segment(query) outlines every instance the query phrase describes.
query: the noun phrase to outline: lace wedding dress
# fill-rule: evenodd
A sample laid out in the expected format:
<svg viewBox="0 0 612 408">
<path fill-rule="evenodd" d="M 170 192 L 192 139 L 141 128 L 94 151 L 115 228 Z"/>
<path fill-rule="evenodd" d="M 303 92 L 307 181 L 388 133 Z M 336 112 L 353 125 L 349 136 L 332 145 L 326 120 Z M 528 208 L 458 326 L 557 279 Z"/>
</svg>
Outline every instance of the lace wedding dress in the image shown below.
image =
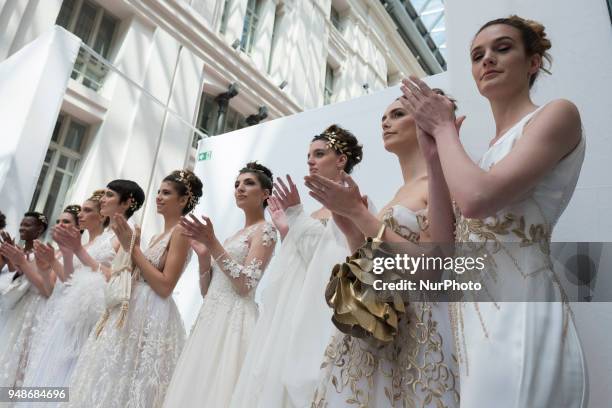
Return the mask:
<svg viewBox="0 0 612 408">
<path fill-rule="evenodd" d="M 320 360 L 334 328 L 331 319 L 331 311 L 325 301 L 323 294 L 331 269 L 335 263 L 349 252 L 345 238 L 331 220 L 317 220 L 304 213 L 302 205 L 297 205 L 286 209 L 287 220 L 290 228 L 267 273 L 267 284 L 261 295 L 263 312 L 257 323 L 231 404 L 231 408 L 262 407 L 308 407 L 317 382 Z"/>
<path fill-rule="evenodd" d="M 228 407 L 237 382 L 258 316 L 257 306 L 254 299 L 255 289 L 273 253 L 276 240 L 276 229 L 268 222 L 251 225 L 224 242 L 224 247 L 227 254 L 213 265 L 211 282 L 186 346 L 181 356 L 172 380 L 164 406 L 169 408 L 180 407 Z M 246 296 L 239 296 L 228 275 L 234 277 L 245 276 L 250 290 Z"/>
<path fill-rule="evenodd" d="M 99 335 L 93 330 L 84 346 L 72 375 L 69 407 L 91 407 L 110 408 L 141 407 L 152 408 L 161 406 L 170 380 L 185 340 L 185 331 L 181 317 L 172 296 L 163 298 L 156 294 L 140 274 L 140 279 L 133 283 L 131 297 L 127 317 L 122 327 L 118 327 L 120 316 L 120 308 L 114 308 Z M 159 270 L 163 270 L 166 256 L 173 229 L 154 240 L 144 254 L 147 260 Z"/>
</svg>

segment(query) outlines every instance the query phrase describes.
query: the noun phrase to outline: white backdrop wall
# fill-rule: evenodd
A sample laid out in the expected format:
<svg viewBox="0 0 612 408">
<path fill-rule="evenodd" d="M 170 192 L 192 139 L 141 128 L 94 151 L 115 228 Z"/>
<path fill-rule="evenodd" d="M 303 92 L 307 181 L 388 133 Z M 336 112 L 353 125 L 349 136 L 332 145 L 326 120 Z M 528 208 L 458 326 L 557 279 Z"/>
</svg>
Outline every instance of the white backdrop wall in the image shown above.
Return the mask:
<svg viewBox="0 0 612 408">
<path fill-rule="evenodd" d="M 62 102 L 68 81 L 81 41 L 74 35 L 59 27 L 53 27 L 30 44 L 0 64 L 0 121 L 3 127 L 0 143 L 0 208 L 7 217 L 7 229 L 14 237 L 16 233 L 23 214 L 29 207 Z"/>
<path fill-rule="evenodd" d="M 448 55 L 449 79 L 451 92 L 459 100 L 460 108 L 467 116 L 462 128 L 462 140 L 474 158 L 479 158 L 486 148 L 495 131 L 491 113 L 486 100 L 479 95 L 471 76 L 469 49 L 474 34 L 488 20 L 515 14 L 542 22 L 552 43 L 551 53 L 553 57 L 552 76 L 542 74 L 532 89 L 535 104 L 542 104 L 556 98 L 565 98 L 574 102 L 580 110 L 587 144 L 586 157 L 576 191 L 553 233 L 553 241 L 612 241 L 612 183 L 610 179 L 612 154 L 610 99 L 612 92 L 612 27 L 605 0 L 576 1 L 572 0 L 465 0 L 445 2 Z M 586 355 L 591 389 L 590 408 L 610 407 L 610 387 L 612 376 L 612 303 L 582 303 L 573 305 L 579 331 Z M 590 285 L 596 292 L 609 298 L 612 289 L 612 253 L 592 251 L 588 256 L 600 269 Z"/>
<path fill-rule="evenodd" d="M 320 133 L 331 124 L 337 124 L 353 132 L 364 146 L 363 161 L 353 170 L 353 176 L 360 186 L 362 193 L 367 194 L 378 209 L 391 199 L 396 191 L 403 184 L 399 165 L 395 156 L 385 151 L 382 142 L 381 118 L 387 106 L 401 94 L 397 86 L 361 98 L 312 110 L 229 133 L 225 135 L 201 140 L 197 155 L 211 154 L 211 159 L 196 162 L 195 172 L 202 179 L 204 186 L 204 195 L 195 213 L 208 215 L 213 222 L 216 235 L 222 241 L 244 226 L 243 212 L 234 205 L 234 182 L 239 170 L 249 161 L 256 160 L 269 167 L 276 177 L 290 174 L 298 186 L 307 214 L 319 208 L 316 202 L 308 196 L 308 191 L 303 185 L 303 178 L 308 172 L 306 161 L 309 144 L 313 136 Z M 194 256 L 190 265 L 181 278 L 177 287 L 177 303 L 186 323 L 186 327 L 191 327 L 201 304 L 198 281 L 197 260 Z M 426 79 L 433 86 L 446 88 L 445 73 Z M 265 285 L 265 276 L 260 286 Z"/>
</svg>

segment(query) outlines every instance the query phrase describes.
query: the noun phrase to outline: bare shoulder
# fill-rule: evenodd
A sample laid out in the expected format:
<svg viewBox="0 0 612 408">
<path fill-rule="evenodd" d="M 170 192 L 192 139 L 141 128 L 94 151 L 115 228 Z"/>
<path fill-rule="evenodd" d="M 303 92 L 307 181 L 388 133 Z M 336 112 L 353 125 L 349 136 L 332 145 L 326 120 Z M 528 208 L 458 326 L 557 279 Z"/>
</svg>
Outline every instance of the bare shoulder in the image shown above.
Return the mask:
<svg viewBox="0 0 612 408">
<path fill-rule="evenodd" d="M 172 232 L 171 235 L 170 242 L 172 246 L 173 242 L 176 245 L 185 246 L 189 246 L 188 238 L 183 234 L 185 230 L 182 226 L 178 225 L 177 225 Z"/>
<path fill-rule="evenodd" d="M 534 117 L 530 125 L 535 126 L 546 126 L 561 129 L 566 129 L 570 131 L 581 130 L 581 119 L 579 111 L 576 105 L 572 102 L 566 99 L 557 99 L 550 102 L 542 108 L 541 112 Z"/>
<path fill-rule="evenodd" d="M 573 149 L 578 143 L 582 135 L 582 125 L 579 111 L 574 103 L 566 99 L 557 99 L 550 102 L 542 108 L 525 127 L 525 132 L 532 134 L 541 141 L 549 143 L 553 143 L 561 150 L 567 152 Z"/>
</svg>

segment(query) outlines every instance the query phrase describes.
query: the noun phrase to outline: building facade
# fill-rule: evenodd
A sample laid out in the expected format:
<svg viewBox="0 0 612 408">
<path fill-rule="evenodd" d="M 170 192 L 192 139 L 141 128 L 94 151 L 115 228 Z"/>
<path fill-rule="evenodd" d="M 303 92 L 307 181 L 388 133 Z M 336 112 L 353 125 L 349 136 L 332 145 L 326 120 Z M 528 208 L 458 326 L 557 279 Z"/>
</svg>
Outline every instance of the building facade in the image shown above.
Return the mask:
<svg viewBox="0 0 612 408">
<path fill-rule="evenodd" d="M 398 26 L 381 2 L 373 0 L 6 0 L 0 3 L 0 63 L 53 25 L 60 25 L 80 38 L 83 44 L 72 73 L 30 207 L 54 219 L 66 203 L 80 202 L 111 179 L 126 178 L 137 181 L 148 193 L 147 202 L 154 200 L 159 180 L 173 169 L 193 166 L 196 141 L 202 137 L 216 135 L 320 106 L 357 97 L 395 84 L 408 74 L 425 75 L 425 71 L 398 31 Z M 156 224 L 154 210 L 145 208 L 143 225 Z"/>
</svg>

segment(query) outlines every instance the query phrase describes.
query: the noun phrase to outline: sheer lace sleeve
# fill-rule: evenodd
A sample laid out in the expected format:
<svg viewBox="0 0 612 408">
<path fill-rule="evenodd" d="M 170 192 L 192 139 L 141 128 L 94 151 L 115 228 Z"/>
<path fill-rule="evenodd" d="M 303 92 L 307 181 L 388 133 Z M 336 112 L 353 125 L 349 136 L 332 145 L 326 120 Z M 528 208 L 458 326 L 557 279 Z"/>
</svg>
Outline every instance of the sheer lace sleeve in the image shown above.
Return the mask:
<svg viewBox="0 0 612 408">
<path fill-rule="evenodd" d="M 246 287 L 248 291 L 256 287 L 272 257 L 277 239 L 277 232 L 274 226 L 268 222 L 264 222 L 261 226 L 256 228 L 247 242 L 248 248 L 248 252 L 245 259 L 242 263 L 232 257 L 226 252 L 216 260 L 217 265 L 229 276 L 235 280 L 241 281 Z"/>
</svg>

